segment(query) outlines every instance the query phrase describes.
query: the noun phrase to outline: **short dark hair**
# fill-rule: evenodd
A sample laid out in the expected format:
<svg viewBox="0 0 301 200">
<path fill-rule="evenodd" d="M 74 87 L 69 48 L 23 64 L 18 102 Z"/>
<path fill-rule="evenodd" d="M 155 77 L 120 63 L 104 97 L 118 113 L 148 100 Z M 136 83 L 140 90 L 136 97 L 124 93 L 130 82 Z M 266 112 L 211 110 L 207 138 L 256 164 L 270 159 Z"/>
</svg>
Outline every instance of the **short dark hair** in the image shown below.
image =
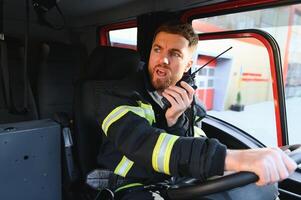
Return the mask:
<svg viewBox="0 0 301 200">
<path fill-rule="evenodd" d="M 156 32 L 155 30 L 154 39 L 155 39 L 158 33 L 163 32 L 180 35 L 187 39 L 189 42 L 189 47 L 196 46 L 197 46 L 198 42 L 198 36 L 194 31 L 191 24 L 187 23 L 175 22 L 167 22 L 169 23 L 165 23 L 157 28 Z"/>
</svg>

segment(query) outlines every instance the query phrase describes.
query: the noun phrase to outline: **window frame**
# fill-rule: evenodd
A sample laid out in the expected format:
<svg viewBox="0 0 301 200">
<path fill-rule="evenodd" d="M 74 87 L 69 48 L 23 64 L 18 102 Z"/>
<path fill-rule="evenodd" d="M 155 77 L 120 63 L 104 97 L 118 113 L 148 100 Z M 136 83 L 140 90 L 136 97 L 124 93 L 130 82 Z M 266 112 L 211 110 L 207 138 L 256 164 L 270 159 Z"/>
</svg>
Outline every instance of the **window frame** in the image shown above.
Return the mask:
<svg viewBox="0 0 301 200">
<path fill-rule="evenodd" d="M 180 21 L 185 22 L 190 22 L 194 19 L 210 17 L 222 15 L 231 14 L 247 11 L 257 10 L 267 8 L 280 6 L 291 5 L 299 3 L 301 3 L 297 0 L 286 0 L 282 1 L 276 0 L 251 0 L 253 1 L 247 0 L 239 0 L 235 1 L 228 1 L 220 3 L 210 5 L 206 6 L 198 7 L 191 9 L 185 10 L 181 15 Z"/>
</svg>

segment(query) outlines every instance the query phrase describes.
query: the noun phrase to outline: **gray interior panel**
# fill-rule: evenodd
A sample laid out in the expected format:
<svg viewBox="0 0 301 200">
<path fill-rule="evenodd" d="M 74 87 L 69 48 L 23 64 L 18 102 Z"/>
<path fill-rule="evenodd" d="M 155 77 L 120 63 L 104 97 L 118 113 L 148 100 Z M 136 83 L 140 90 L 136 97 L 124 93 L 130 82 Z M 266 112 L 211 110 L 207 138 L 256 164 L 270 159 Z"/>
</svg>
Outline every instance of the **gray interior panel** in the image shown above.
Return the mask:
<svg viewBox="0 0 301 200">
<path fill-rule="evenodd" d="M 40 120 L 34 121 L 6 124 L 0 124 L 0 200 L 18 200 L 22 199 L 27 200 L 41 199 L 46 200 L 61 200 L 61 174 L 60 141 L 60 126 L 51 120 Z"/>
</svg>

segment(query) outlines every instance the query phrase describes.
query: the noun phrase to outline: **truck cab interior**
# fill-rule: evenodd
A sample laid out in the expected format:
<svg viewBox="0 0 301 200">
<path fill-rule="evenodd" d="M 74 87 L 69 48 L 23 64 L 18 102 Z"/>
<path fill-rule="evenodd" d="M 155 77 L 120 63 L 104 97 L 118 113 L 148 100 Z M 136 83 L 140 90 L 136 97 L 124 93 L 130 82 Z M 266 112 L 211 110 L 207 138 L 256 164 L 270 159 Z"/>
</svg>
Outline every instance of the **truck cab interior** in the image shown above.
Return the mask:
<svg viewBox="0 0 301 200">
<path fill-rule="evenodd" d="M 135 0 L 86 1 L 72 0 L 0 0 L 0 7 L 0 130 L 0 199 L 47 199 L 64 200 L 75 199 L 84 200 L 97 199 L 101 193 L 93 188 L 93 178 L 87 176 L 99 167 L 96 158 L 101 144 L 100 129 L 97 123 L 96 109 L 103 103 L 95 101 L 100 92 L 110 86 L 111 81 L 120 80 L 133 73 L 147 63 L 154 32 L 158 26 L 167 21 L 174 20 L 191 23 L 199 37 L 199 43 L 192 72 L 230 46 L 232 49 L 197 73 L 195 80 L 197 86 L 196 95 L 203 102 L 207 109 L 207 115 L 202 121 L 201 127 L 208 137 L 217 138 L 229 148 L 236 149 L 256 148 L 270 146 L 289 148 L 300 164 L 300 146 L 296 145 L 301 143 L 299 118 L 301 98 L 301 52 L 298 47 L 301 42 L 301 3 L 296 0 L 211 0 L 153 0 L 149 1 Z M 191 199 L 197 196 L 213 193 L 248 184 L 257 180 L 257 176 L 251 173 L 242 172 L 201 183 L 197 180 L 187 179 L 187 184 L 170 187 L 162 187 L 171 199 Z M 300 165 L 294 174 L 279 184 L 280 199 L 301 199 L 301 174 Z"/>
</svg>

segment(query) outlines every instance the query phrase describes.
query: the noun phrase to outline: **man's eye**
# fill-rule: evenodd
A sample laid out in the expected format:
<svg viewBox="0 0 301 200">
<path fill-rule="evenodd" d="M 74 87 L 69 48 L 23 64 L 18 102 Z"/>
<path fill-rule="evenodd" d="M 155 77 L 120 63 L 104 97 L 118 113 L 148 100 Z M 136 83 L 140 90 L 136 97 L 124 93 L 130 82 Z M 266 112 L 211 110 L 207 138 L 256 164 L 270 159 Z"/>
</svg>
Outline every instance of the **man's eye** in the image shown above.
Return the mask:
<svg viewBox="0 0 301 200">
<path fill-rule="evenodd" d="M 171 55 L 175 57 L 181 57 L 181 54 L 180 54 L 176 52 L 172 52 Z"/>
<path fill-rule="evenodd" d="M 154 47 L 153 50 L 154 52 L 159 53 L 160 52 L 160 48 L 156 47 Z"/>
</svg>

